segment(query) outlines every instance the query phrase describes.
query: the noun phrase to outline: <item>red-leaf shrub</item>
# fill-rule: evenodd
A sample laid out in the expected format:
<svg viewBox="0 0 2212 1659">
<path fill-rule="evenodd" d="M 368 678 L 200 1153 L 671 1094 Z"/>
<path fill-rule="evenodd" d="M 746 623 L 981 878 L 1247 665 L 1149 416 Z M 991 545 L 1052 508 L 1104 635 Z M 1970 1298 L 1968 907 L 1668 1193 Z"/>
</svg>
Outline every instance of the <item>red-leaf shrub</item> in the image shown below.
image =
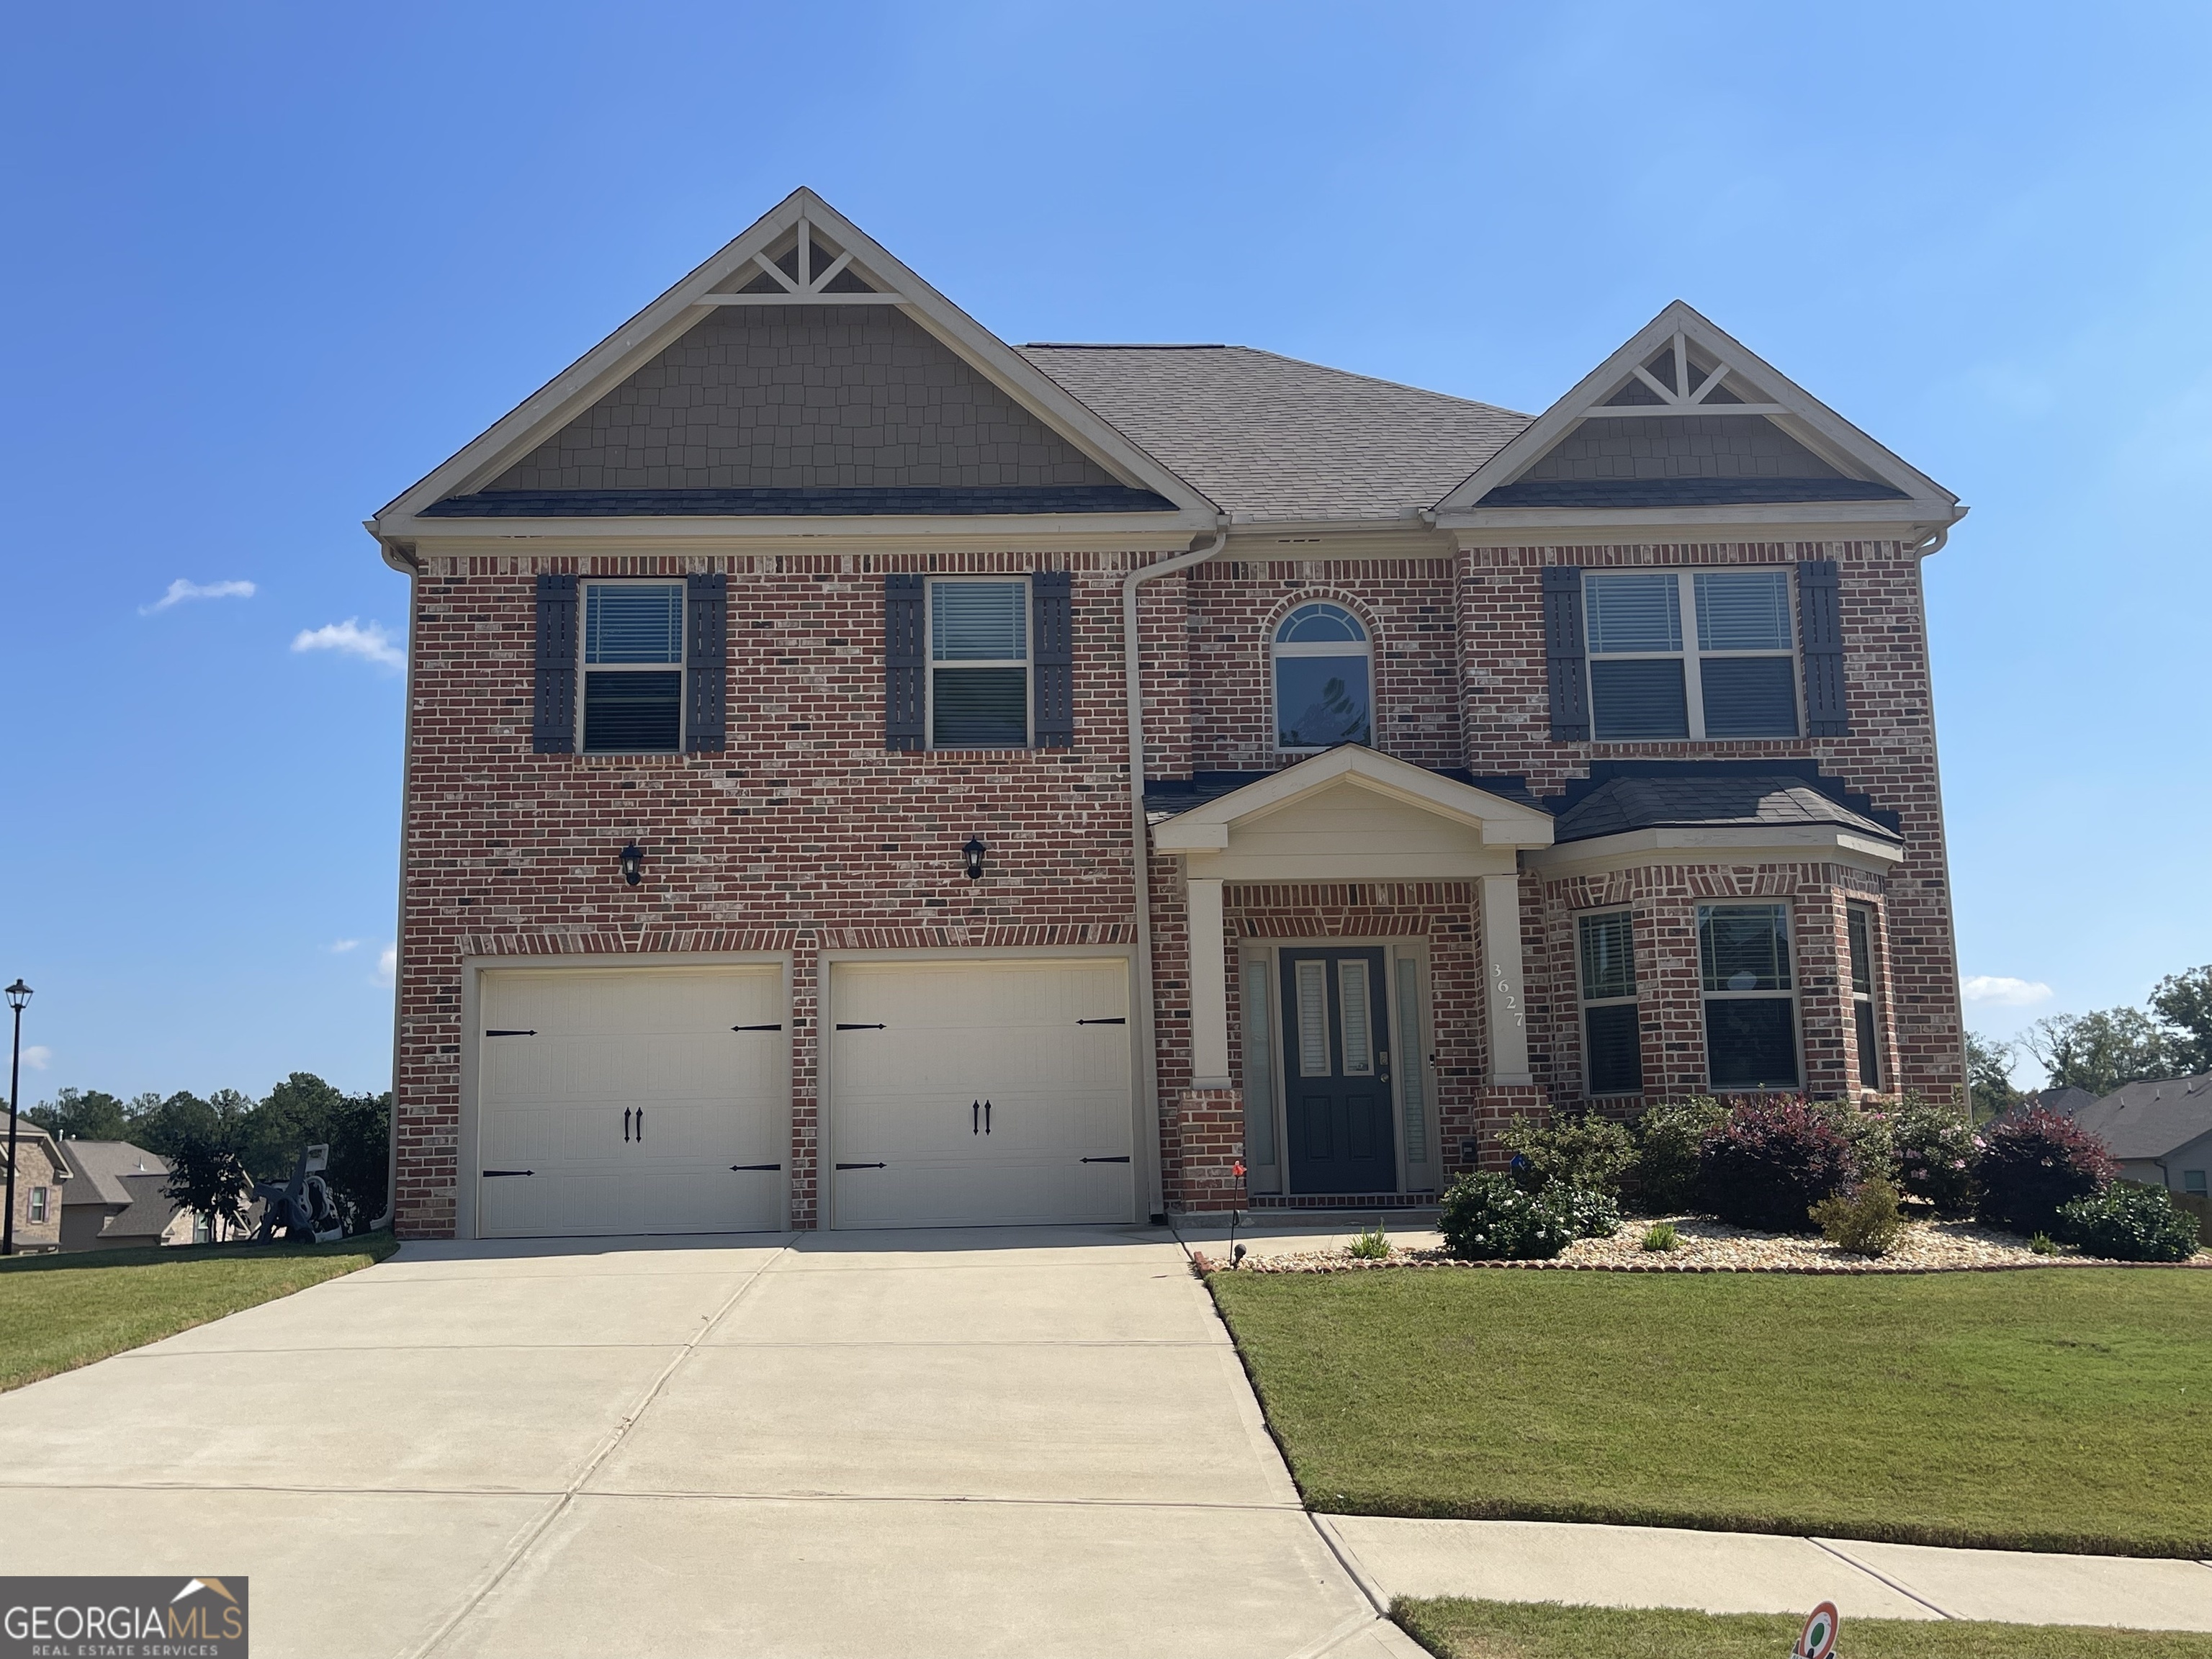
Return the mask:
<svg viewBox="0 0 2212 1659">
<path fill-rule="evenodd" d="M 1796 1097 L 1754 1097 L 1735 1105 L 1726 1118 L 1706 1132 L 1699 1148 L 1699 1188 L 1705 1205 L 1717 1217 L 1736 1224 L 1775 1231 L 1804 1233 L 1814 1231 L 1810 1208 L 1848 1187 L 1856 1174 L 1850 1145 L 1832 1116 Z"/>
<path fill-rule="evenodd" d="M 1976 1212 L 1984 1221 L 2024 1235 L 2058 1231 L 2057 1212 L 2063 1206 L 2103 1190 L 2118 1173 L 2105 1144 L 2069 1120 L 2039 1107 L 1989 1125 L 1979 1135 L 1974 1170 L 1978 1188 Z"/>
</svg>

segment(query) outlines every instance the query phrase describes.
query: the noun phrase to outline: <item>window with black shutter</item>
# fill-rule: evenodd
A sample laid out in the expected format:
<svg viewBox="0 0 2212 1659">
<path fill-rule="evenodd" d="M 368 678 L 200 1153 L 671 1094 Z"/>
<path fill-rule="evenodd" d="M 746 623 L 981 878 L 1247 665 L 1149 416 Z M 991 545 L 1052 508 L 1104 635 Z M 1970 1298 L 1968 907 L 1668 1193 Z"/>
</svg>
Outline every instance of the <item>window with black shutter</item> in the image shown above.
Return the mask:
<svg viewBox="0 0 2212 1659">
<path fill-rule="evenodd" d="M 1715 570 L 1589 572 L 1584 578 L 1583 601 L 1592 733 L 1601 741 L 1796 737 L 1800 731 L 1796 654 L 1786 570 L 1753 568 Z"/>
<path fill-rule="evenodd" d="M 679 582 L 586 582 L 583 593 L 583 750 L 587 753 L 677 752 L 683 744 L 686 587 Z"/>
</svg>

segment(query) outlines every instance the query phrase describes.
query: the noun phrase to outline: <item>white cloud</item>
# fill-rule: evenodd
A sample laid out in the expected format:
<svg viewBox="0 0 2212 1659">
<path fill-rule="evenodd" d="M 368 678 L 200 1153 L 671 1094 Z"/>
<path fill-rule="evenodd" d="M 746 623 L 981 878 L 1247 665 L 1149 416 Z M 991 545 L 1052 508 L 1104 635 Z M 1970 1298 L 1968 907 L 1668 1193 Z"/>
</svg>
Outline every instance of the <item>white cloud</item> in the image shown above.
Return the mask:
<svg viewBox="0 0 2212 1659">
<path fill-rule="evenodd" d="M 163 596 L 153 604 L 139 607 L 141 616 L 154 614 L 187 600 L 234 598 L 249 599 L 257 592 L 256 586 L 252 580 L 231 580 L 201 584 L 180 577 L 172 582 Z"/>
<path fill-rule="evenodd" d="M 376 983 L 389 988 L 396 982 L 397 951 L 396 943 L 384 946 L 379 955 Z"/>
<path fill-rule="evenodd" d="M 352 655 L 391 670 L 402 670 L 406 665 L 403 644 L 376 622 L 361 624 L 356 617 L 297 634 L 290 647 L 295 653 L 325 649 Z"/>
<path fill-rule="evenodd" d="M 22 1048 L 21 1058 L 25 1065 L 33 1070 L 42 1071 L 46 1069 L 52 1058 L 52 1049 L 43 1045 L 33 1045 Z"/>
<path fill-rule="evenodd" d="M 331 954 L 343 954 L 356 949 L 362 941 L 356 939 L 342 939 L 334 941 L 325 947 Z"/>
<path fill-rule="evenodd" d="M 2054 994 L 2047 984 L 2005 976 L 1974 975 L 1962 981 L 1961 991 L 1966 1000 L 2003 1006 L 2027 1006 L 2048 999 Z"/>
</svg>

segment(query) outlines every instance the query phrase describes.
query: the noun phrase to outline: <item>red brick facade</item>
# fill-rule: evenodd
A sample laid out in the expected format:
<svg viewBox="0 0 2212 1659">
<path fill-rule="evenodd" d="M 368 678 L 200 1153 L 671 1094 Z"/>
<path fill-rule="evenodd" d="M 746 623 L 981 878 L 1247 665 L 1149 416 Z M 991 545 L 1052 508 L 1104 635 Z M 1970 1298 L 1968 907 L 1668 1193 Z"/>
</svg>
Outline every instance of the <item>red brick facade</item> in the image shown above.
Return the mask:
<svg viewBox="0 0 2212 1659">
<path fill-rule="evenodd" d="M 1134 943 L 1119 590 L 1125 573 L 1156 556 L 1091 552 L 451 557 L 426 548 L 414 584 L 398 1004 L 397 1218 L 403 1237 L 441 1237 L 457 1226 L 463 960 L 705 951 L 787 951 L 792 971 L 792 1224 L 813 1226 L 820 1210 L 815 1024 L 820 951 Z M 1543 796 L 1605 759 L 1806 759 L 1903 817 L 1906 862 L 1887 877 L 1834 862 L 1729 856 L 1577 876 L 1523 873 L 1521 890 L 1532 1088 L 1490 1084 L 1477 883 L 1395 882 L 1228 887 L 1222 949 L 1303 939 L 1421 939 L 1426 945 L 1443 1179 L 1495 1150 L 1495 1129 L 1511 1111 L 1583 1099 L 1572 932 L 1574 912 L 1623 904 L 1636 911 L 1648 1097 L 1705 1086 L 1692 912 L 1699 898 L 1771 894 L 1793 908 L 1807 1085 L 1819 1094 L 1854 1091 L 1843 903 L 1863 900 L 1875 913 L 1886 1077 L 1932 1092 L 1961 1083 L 1961 1042 L 1917 561 L 1896 541 L 1450 550 L 1440 535 L 1407 529 L 1407 556 L 1338 561 L 1276 559 L 1273 537 L 1146 588 L 1142 612 L 1148 770 L 1158 779 L 1280 764 L 1270 746 L 1268 630 L 1291 603 L 1328 596 L 1358 612 L 1375 638 L 1375 747 L 1420 766 L 1521 777 Z M 1785 563 L 1820 556 L 1840 562 L 1850 737 L 1701 744 L 1553 744 L 1549 735 L 1540 580 L 1543 565 Z M 721 754 L 606 757 L 531 751 L 535 575 L 673 575 L 701 568 L 728 572 L 728 749 Z M 1024 572 L 1051 566 L 1073 571 L 1076 741 L 1072 750 L 893 754 L 884 748 L 883 580 L 891 571 Z M 1242 1139 L 1240 1090 L 1191 1091 L 1188 978 L 1181 866 L 1156 854 L 1151 884 L 1161 1168 L 1168 1202 L 1205 1208 L 1237 1200 L 1227 1169 Z M 647 854 L 643 884 L 623 885 L 615 855 L 633 839 Z M 966 880 L 958 849 L 973 835 L 989 848 L 984 879 Z M 1232 1077 L 1242 1079 L 1235 956 L 1229 970 Z"/>
</svg>

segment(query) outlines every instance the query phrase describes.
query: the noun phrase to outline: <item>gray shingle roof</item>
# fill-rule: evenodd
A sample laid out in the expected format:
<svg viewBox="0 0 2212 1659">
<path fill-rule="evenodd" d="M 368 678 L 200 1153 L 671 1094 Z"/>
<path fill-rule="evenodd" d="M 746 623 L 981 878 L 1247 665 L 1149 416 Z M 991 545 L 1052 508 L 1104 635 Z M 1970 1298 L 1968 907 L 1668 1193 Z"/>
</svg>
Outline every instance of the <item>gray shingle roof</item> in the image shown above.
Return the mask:
<svg viewBox="0 0 2212 1659">
<path fill-rule="evenodd" d="M 1037 368 L 1231 514 L 1259 520 L 1399 520 L 1433 506 L 1528 424 L 1532 417 L 1507 410 L 1237 346 L 1086 346 L 1042 343 L 1018 348 Z"/>
<path fill-rule="evenodd" d="M 2117 1158 L 2140 1160 L 2156 1159 L 2212 1131 L 2212 1073 L 2181 1079 L 2134 1083 L 2075 1109 L 2069 1115 L 2076 1124 L 2103 1139 Z"/>
<path fill-rule="evenodd" d="M 65 1188 L 67 1204 L 99 1203 L 112 1206 L 128 1206 L 138 1197 L 125 1177 L 145 1174 L 165 1177 L 169 1169 L 164 1158 L 128 1142 L 70 1139 L 63 1142 L 64 1155 L 75 1172 L 83 1178 Z"/>
<path fill-rule="evenodd" d="M 1601 783 L 1559 814 L 1555 838 L 1560 844 L 1644 828 L 1801 825 L 1828 824 L 1895 842 L 1898 833 L 1841 805 L 1800 777 L 1787 775 L 1620 776 Z"/>
</svg>

